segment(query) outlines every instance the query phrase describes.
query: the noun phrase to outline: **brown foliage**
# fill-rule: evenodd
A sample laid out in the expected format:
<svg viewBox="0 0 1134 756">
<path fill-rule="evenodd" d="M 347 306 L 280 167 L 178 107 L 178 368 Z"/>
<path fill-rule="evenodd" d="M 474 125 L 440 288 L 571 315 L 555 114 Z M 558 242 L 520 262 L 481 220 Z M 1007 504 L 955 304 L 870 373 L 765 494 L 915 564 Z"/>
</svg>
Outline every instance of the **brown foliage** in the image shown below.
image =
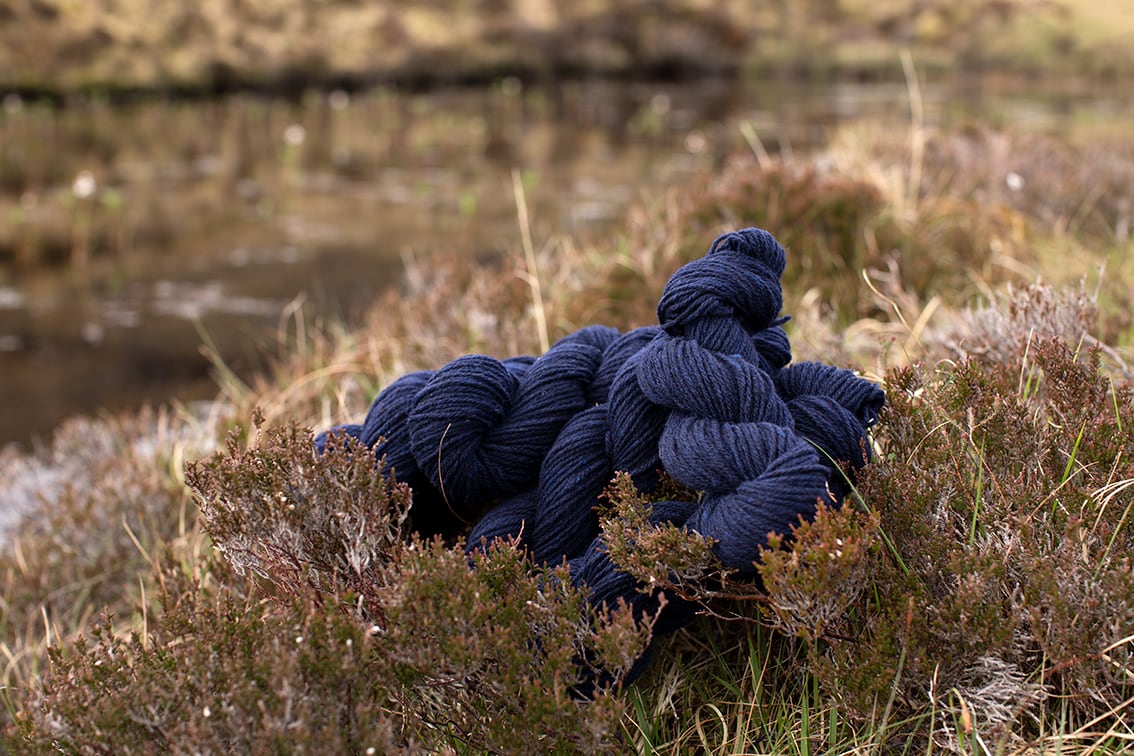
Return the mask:
<svg viewBox="0 0 1134 756">
<path fill-rule="evenodd" d="M 872 515 L 856 523 L 822 518 L 798 530 L 790 553 L 768 555 L 762 571 L 779 624 L 796 623 L 795 633 L 812 641 L 812 670 L 847 712 L 869 719 L 891 696 L 899 714 L 911 715 L 937 705 L 957 706 L 962 698 L 995 733 L 1021 735 L 1045 698 L 1060 697 L 1081 721 L 1119 710 L 1131 692 L 1129 630 L 1134 624 L 1134 587 L 1128 553 L 1134 542 L 1129 509 L 1120 503 L 1134 476 L 1134 403 L 1129 387 L 1115 386 L 1099 367 L 1098 354 L 1076 355 L 1059 341 L 1042 341 L 1022 364 L 963 362 L 934 371 L 910 367 L 890 374 L 879 460 L 861 480 L 855 499 Z M 841 550 L 869 587 L 854 594 L 841 612 L 829 613 L 832 584 L 847 585 L 823 565 Z"/>
<path fill-rule="evenodd" d="M 381 752 L 464 748 L 499 753 L 574 750 L 596 752 L 617 748 L 622 741 L 619 681 L 650 641 L 651 623 L 638 621 L 627 607 L 593 610 L 564 570 L 539 570 L 512 544 L 500 544 L 470 558 L 459 544 L 423 541 L 402 529 L 412 505 L 406 487 L 386 481 L 372 451 L 336 438 L 323 455 L 315 456 L 310 433 L 293 427 L 263 429 L 250 449 L 231 438 L 227 452 L 187 469 L 207 529 L 228 561 L 209 566 L 207 583 L 192 580 L 181 564 L 165 563 L 160 570 L 161 604 L 139 631 L 123 639 L 109 616 L 93 630 L 91 638 L 51 652 L 51 667 L 10 735 L 13 748 L 86 752 L 218 751 Z M 586 689 L 590 703 L 577 699 Z"/>
<path fill-rule="evenodd" d="M 962 716 L 987 737 L 1017 746 L 1038 735 L 1049 702 L 1060 701 L 1065 728 L 1088 722 L 1118 722 L 1130 698 L 1134 591 L 1129 553 L 1134 544 L 1130 492 L 1134 487 L 1134 392 L 1101 370 L 1098 351 L 1076 354 L 1059 340 L 1038 340 L 1014 362 L 966 360 L 932 369 L 920 365 L 891 372 L 875 462 L 840 510 L 821 508 L 812 522 L 801 523 L 787 539 L 773 539 L 759 564 L 760 586 L 740 581 L 715 565 L 704 539 L 671 526 L 653 527 L 648 522 L 650 501 L 624 480 L 611 487 L 613 510 L 603 524 L 612 559 L 644 582 L 699 602 L 710 616 L 761 622 L 798 641 L 820 692 L 848 721 L 873 725 L 878 741 L 928 742 L 963 750 L 956 724 Z"/>
</svg>

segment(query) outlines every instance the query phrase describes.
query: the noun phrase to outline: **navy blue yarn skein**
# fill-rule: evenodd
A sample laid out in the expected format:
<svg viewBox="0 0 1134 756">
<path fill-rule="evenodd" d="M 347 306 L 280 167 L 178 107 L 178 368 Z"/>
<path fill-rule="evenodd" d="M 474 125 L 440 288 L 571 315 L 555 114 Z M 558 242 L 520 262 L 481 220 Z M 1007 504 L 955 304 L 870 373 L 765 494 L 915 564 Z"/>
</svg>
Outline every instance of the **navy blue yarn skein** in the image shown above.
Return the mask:
<svg viewBox="0 0 1134 756">
<path fill-rule="evenodd" d="M 768 231 L 745 229 L 717 237 L 705 257 L 685 265 L 673 275 L 659 298 L 657 325 L 620 334 L 614 329 L 594 325 L 559 340 L 542 356 L 499 361 L 482 355 L 463 356 L 438 370 L 409 374 L 378 395 L 363 425 L 340 427 L 384 454 L 388 469 L 414 489 L 413 524 L 422 533 L 455 533 L 472 523 L 467 549 L 475 550 L 497 538 L 517 539 L 539 564 L 569 563 L 573 583 L 585 588 L 594 606 L 609 606 L 622 599 L 642 614 L 659 607 L 657 594 L 647 595 L 609 560 L 599 529 L 599 497 L 617 470 L 630 473 L 640 489 L 651 490 L 661 471 L 702 494 L 697 502 L 660 502 L 654 516 L 712 538 L 722 564 L 750 575 L 770 533 L 787 534 L 822 503 L 837 505 L 850 489 L 855 471 L 870 461 L 867 429 L 875 422 L 885 397 L 880 388 L 848 371 L 816 363 L 791 364 L 790 344 L 783 328 L 781 278 L 787 253 Z M 690 604 L 670 596 L 654 630 L 673 630 L 693 616 Z"/>
</svg>

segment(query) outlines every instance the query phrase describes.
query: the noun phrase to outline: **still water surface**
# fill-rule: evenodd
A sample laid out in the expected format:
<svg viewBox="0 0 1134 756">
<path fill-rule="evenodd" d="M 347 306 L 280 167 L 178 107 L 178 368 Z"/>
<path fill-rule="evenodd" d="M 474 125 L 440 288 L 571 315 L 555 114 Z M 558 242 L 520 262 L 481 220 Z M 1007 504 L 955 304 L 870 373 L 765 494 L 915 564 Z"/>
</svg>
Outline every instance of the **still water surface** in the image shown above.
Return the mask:
<svg viewBox="0 0 1134 756">
<path fill-rule="evenodd" d="M 739 124 L 749 122 L 771 152 L 821 148 L 834 126 L 865 117 L 878 128 L 907 129 L 909 114 L 904 85 L 847 83 L 801 88 L 721 80 L 681 85 L 578 83 L 552 91 L 526 91 L 515 81 L 489 89 L 406 95 L 388 91 L 312 94 L 297 103 L 242 96 L 207 102 L 88 103 L 57 110 L 5 98 L 0 118 L 0 442 L 32 446 L 68 415 L 166 400 L 210 398 L 217 392 L 200 348 L 203 338 L 214 342 L 227 363 L 248 374 L 270 359 L 281 320 L 300 307 L 307 318 L 357 321 L 377 292 L 399 284 L 404 256 L 448 252 L 490 258 L 516 248 L 518 238 L 511 175 L 521 170 L 536 235 L 600 235 L 628 204 L 747 148 Z M 929 86 L 924 93 L 931 125 L 972 119 L 1045 130 L 1069 129 L 1084 119 L 1130 118 L 1132 107 L 1115 94 L 1083 91 L 1055 96 Z"/>
</svg>

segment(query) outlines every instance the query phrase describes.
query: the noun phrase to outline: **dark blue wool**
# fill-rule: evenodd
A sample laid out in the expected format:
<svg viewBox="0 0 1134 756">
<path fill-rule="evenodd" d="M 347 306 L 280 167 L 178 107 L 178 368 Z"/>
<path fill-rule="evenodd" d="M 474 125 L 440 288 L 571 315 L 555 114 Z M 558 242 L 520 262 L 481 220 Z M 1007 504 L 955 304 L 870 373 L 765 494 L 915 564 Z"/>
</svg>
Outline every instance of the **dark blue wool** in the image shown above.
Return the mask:
<svg viewBox="0 0 1134 756">
<path fill-rule="evenodd" d="M 595 607 L 625 602 L 640 616 L 658 616 L 657 633 L 675 629 L 693 617 L 694 605 L 670 595 L 662 607 L 659 593 L 642 593 L 633 578 L 613 567 L 599 531 L 600 496 L 617 471 L 628 472 L 642 490 L 653 490 L 662 472 L 701 494 L 697 502 L 664 501 L 653 506 L 653 521 L 672 523 L 709 537 L 722 564 L 751 576 L 770 533 L 789 535 L 792 526 L 812 517 L 820 503 L 838 505 L 853 485 L 855 471 L 869 462 L 868 428 L 875 423 L 885 398 L 880 388 L 846 370 L 811 362 L 792 365 L 790 346 L 780 314 L 786 253 L 770 234 L 756 228 L 719 236 L 705 257 L 679 268 L 665 287 L 658 305 L 658 325 L 621 333 L 605 326 L 592 326 L 562 338 L 539 358 L 521 357 L 501 361 L 482 355 L 463 356 L 438 370 L 407 374 L 378 395 L 363 424 L 337 428 L 376 448 L 391 473 L 414 488 L 413 526 L 425 534 L 457 534 L 472 525 L 467 544 L 471 553 L 498 538 L 516 539 L 539 564 L 568 563 L 573 584 L 584 587 Z M 644 669 L 648 654 L 634 666 L 631 678 Z M 325 447 L 325 434 L 316 439 L 317 449 Z"/>
<path fill-rule="evenodd" d="M 598 405 L 581 413 L 569 423 L 547 456 L 539 481 L 535 515 L 529 540 L 533 557 L 540 562 L 554 563 L 574 557 L 597 535 L 598 521 L 595 509 L 598 498 L 613 475 L 614 469 L 605 446 L 608 413 L 605 405 Z"/>
<path fill-rule="evenodd" d="M 755 362 L 745 360 L 738 356 L 712 351 L 689 339 L 679 337 L 658 339 L 642 350 L 637 373 L 638 384 L 647 399 L 676 413 L 731 422 L 758 420 L 787 425 L 792 423 L 787 404 L 777 395 L 774 380 Z M 682 369 L 674 370 L 673 365 L 681 365 Z"/>
</svg>

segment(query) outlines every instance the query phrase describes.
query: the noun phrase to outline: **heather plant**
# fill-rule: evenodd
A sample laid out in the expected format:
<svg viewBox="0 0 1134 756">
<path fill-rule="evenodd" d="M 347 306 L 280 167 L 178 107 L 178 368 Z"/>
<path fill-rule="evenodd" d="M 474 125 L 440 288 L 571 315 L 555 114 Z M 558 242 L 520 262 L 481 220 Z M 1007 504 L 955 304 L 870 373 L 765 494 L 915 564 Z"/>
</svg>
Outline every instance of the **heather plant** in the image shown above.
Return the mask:
<svg viewBox="0 0 1134 756">
<path fill-rule="evenodd" d="M 23 752 L 217 752 L 372 753 L 468 750 L 512 753 L 569 749 L 595 753 L 618 744 L 622 704 L 603 687 L 588 704 L 572 698 L 576 644 L 583 637 L 605 641 L 598 651 L 624 654 L 636 630 L 626 627 L 625 615 L 614 614 L 597 633 L 579 624 L 581 600 L 539 585 L 512 551 L 485 555 L 473 572 L 459 551 L 420 542 L 408 555 L 397 585 L 385 591 L 381 625 L 369 625 L 343 609 L 351 597 L 314 602 L 311 595 L 276 594 L 270 601 L 221 563 L 210 565 L 210 583 L 197 583 L 174 567 L 163 572 L 161 604 L 143 631 L 121 636 L 108 618 L 95 626 L 90 639 L 51 653 L 52 670 L 33 706 L 27 708 L 11 745 Z"/>
<path fill-rule="evenodd" d="M 1109 749 L 1132 735 L 1125 723 L 1133 690 L 1131 634 L 1134 624 L 1134 582 L 1129 553 L 1134 541 L 1128 492 L 1133 471 L 1127 459 L 1134 441 L 1134 393 L 1101 368 L 1098 350 L 1075 352 L 1059 339 L 1033 341 L 1013 362 L 968 359 L 931 368 L 921 364 L 894 370 L 887 378 L 888 402 L 876 443 L 878 456 L 841 510 L 824 508 L 785 538 L 773 537 L 759 564 L 759 581 L 744 581 L 714 566 L 709 546 L 697 535 L 648 523 L 652 497 L 645 497 L 623 478 L 608 491 L 615 514 L 603 520 L 612 559 L 652 589 L 664 588 L 701 605 L 705 614 L 743 628 L 724 633 L 752 655 L 772 653 L 765 627 L 790 640 L 775 653 L 809 680 L 786 685 L 798 701 L 830 713 L 832 731 L 801 734 L 823 749 L 836 746 L 840 727 L 863 744 L 954 750 L 1015 748 L 1057 737 L 1069 743 L 1081 737 Z M 767 727 L 742 717 L 744 702 L 718 708 L 722 721 L 734 720 L 766 735 Z M 671 732 L 674 743 L 689 736 Z"/>
<path fill-rule="evenodd" d="M 984 306 L 961 311 L 958 316 L 927 334 L 927 339 L 957 358 L 969 357 L 984 362 L 1003 364 L 1018 360 L 1027 352 L 1032 341 L 1058 339 L 1070 344 L 1103 345 L 1092 335 L 1098 330 L 1099 310 L 1096 298 L 1081 288 L 1058 289 L 1041 283 L 1034 283 L 1016 292 L 1011 286 Z"/>
<path fill-rule="evenodd" d="M 2 678 L 4 708 L 0 715 L 6 725 L 46 667 L 46 648 L 71 642 L 104 610 L 128 620 L 146 611 L 147 589 L 153 597 L 152 561 L 165 551 L 189 563 L 202 546 L 193 503 L 179 478 L 183 458 L 197 456 L 212 448 L 212 440 L 202 419 L 168 412 L 144 412 L 128 416 L 72 420 L 57 432 L 53 445 L 34 457 L 0 452 L 0 525 L 6 534 L 0 557 L 0 648 L 6 661 Z"/>
<path fill-rule="evenodd" d="M 156 600 L 133 630 L 109 613 L 93 624 L 87 636 L 49 650 L 50 669 L 7 732 L 8 745 L 21 751 L 122 752 L 400 752 L 470 750 L 504 753 L 574 750 L 597 753 L 622 743 L 620 681 L 649 643 L 651 622 L 622 607 L 593 610 L 562 569 L 537 569 L 514 544 L 499 543 L 470 558 L 460 544 L 421 540 L 404 527 L 412 511 L 407 487 L 387 481 L 371 450 L 334 438 L 323 455 L 314 455 L 311 434 L 291 425 L 260 429 L 246 446 L 232 435 L 225 452 L 187 467 L 186 479 L 200 503 L 202 519 L 218 550 L 189 564 L 167 551 L 152 554 Z"/>
<path fill-rule="evenodd" d="M 322 607 L 298 597 L 289 604 L 269 604 L 256 597 L 223 563 L 210 564 L 210 584 L 199 583 L 176 567 L 163 566 L 160 605 L 144 628 L 124 636 L 109 615 L 69 648 L 51 650 L 51 671 L 33 705 L 26 709 L 10 747 L 21 752 L 130 753 L 177 752 L 396 752 L 395 723 L 373 701 L 372 639 L 362 626 L 336 608 Z"/>
<path fill-rule="evenodd" d="M 582 592 L 572 588 L 564 568 L 538 570 L 514 544 L 499 544 L 469 557 L 459 543 L 420 540 L 407 526 L 413 511 L 408 487 L 386 479 L 374 453 L 350 438 L 332 436 L 324 453 L 315 455 L 310 434 L 293 425 L 263 430 L 247 450 L 232 437 L 227 454 L 188 467 L 187 482 L 196 491 L 207 531 L 234 568 L 267 582 L 276 601 L 294 610 L 297 602 L 338 608 L 371 638 L 365 662 L 372 688 L 361 695 L 376 715 L 384 711 L 397 725 L 395 733 L 406 742 L 465 744 L 480 749 L 514 751 L 572 745 L 591 751 L 616 742 L 621 705 L 611 694 L 650 641 L 650 623 L 634 617 L 627 607 L 591 610 Z M 575 701 L 585 687 L 590 704 Z"/>
<path fill-rule="evenodd" d="M 652 523 L 651 518 L 653 504 L 669 499 L 695 500 L 698 492 L 686 490 L 667 477 L 663 477 L 662 483 L 648 496 L 635 487 L 629 474 L 619 471 L 603 495 L 610 505 L 599 514 L 606 549 L 612 561 L 647 587 L 666 586 L 678 595 L 691 599 L 703 598 L 708 579 L 728 572 L 712 554 L 712 540 L 691 533 L 670 523 Z"/>
<path fill-rule="evenodd" d="M 227 440 L 227 454 L 187 466 L 186 483 L 198 493 L 202 518 L 217 548 L 240 574 L 247 571 L 274 584 L 282 593 L 296 596 L 357 595 L 360 602 L 402 537 L 402 529 L 410 507 L 409 487 L 390 482 L 374 471 L 377 463 L 372 452 L 347 439 L 333 438 L 325 454 L 308 460 L 310 434 L 294 423 L 258 436 L 254 445 L 244 450 L 234 433 Z M 361 619 L 368 617 L 365 604 L 356 607 Z M 258 413 L 254 419 L 259 426 L 263 419 Z"/>
<path fill-rule="evenodd" d="M 797 531 L 790 552 L 768 554 L 761 568 L 776 623 L 809 641 L 809 667 L 845 713 L 867 721 L 883 709 L 940 745 L 968 748 L 976 732 L 1010 745 L 1045 734 L 1055 707 L 1065 723 L 1121 726 L 1131 690 L 1129 633 L 1134 624 L 1134 584 L 1128 555 L 1134 533 L 1115 496 L 1127 487 L 1134 406 L 1129 388 L 1115 385 L 1099 368 L 1098 353 L 1076 355 L 1060 341 L 1041 341 L 1018 364 L 965 361 L 932 371 L 922 365 L 890 374 L 888 407 L 878 442 L 883 453 L 858 486 L 859 506 L 871 516 L 848 528 L 849 513 L 820 518 Z M 832 607 L 831 585 L 846 585 L 828 564 L 846 560 L 863 581 L 841 607 Z M 867 569 L 853 564 L 869 554 Z M 933 711 L 938 718 L 909 719 Z M 957 731 L 963 713 L 968 731 Z"/>
<path fill-rule="evenodd" d="M 907 675 L 927 677 L 933 671 L 943 691 L 942 675 L 952 668 L 959 690 L 976 712 L 986 711 L 993 725 L 1005 724 L 1004 717 L 1031 714 L 1048 695 L 1086 722 L 1096 715 L 1118 717 L 1129 694 L 1129 632 L 1133 597 L 1128 554 L 1132 536 L 1128 513 L 1118 511 L 1112 491 L 1132 476 L 1127 460 L 1131 441 L 1131 392 L 1100 371 L 1098 351 L 1077 355 L 1060 341 L 1041 341 L 1017 363 L 986 365 L 968 360 L 934 378 L 912 369 L 895 375 L 886 438 L 902 442 L 866 478 L 861 493 L 872 509 L 884 513 L 882 525 L 901 559 L 903 580 L 913 576 L 917 606 L 912 627 L 930 647 L 945 638 L 954 641 L 949 653 L 908 655 Z M 985 700 L 973 700 L 983 689 Z"/>
</svg>

